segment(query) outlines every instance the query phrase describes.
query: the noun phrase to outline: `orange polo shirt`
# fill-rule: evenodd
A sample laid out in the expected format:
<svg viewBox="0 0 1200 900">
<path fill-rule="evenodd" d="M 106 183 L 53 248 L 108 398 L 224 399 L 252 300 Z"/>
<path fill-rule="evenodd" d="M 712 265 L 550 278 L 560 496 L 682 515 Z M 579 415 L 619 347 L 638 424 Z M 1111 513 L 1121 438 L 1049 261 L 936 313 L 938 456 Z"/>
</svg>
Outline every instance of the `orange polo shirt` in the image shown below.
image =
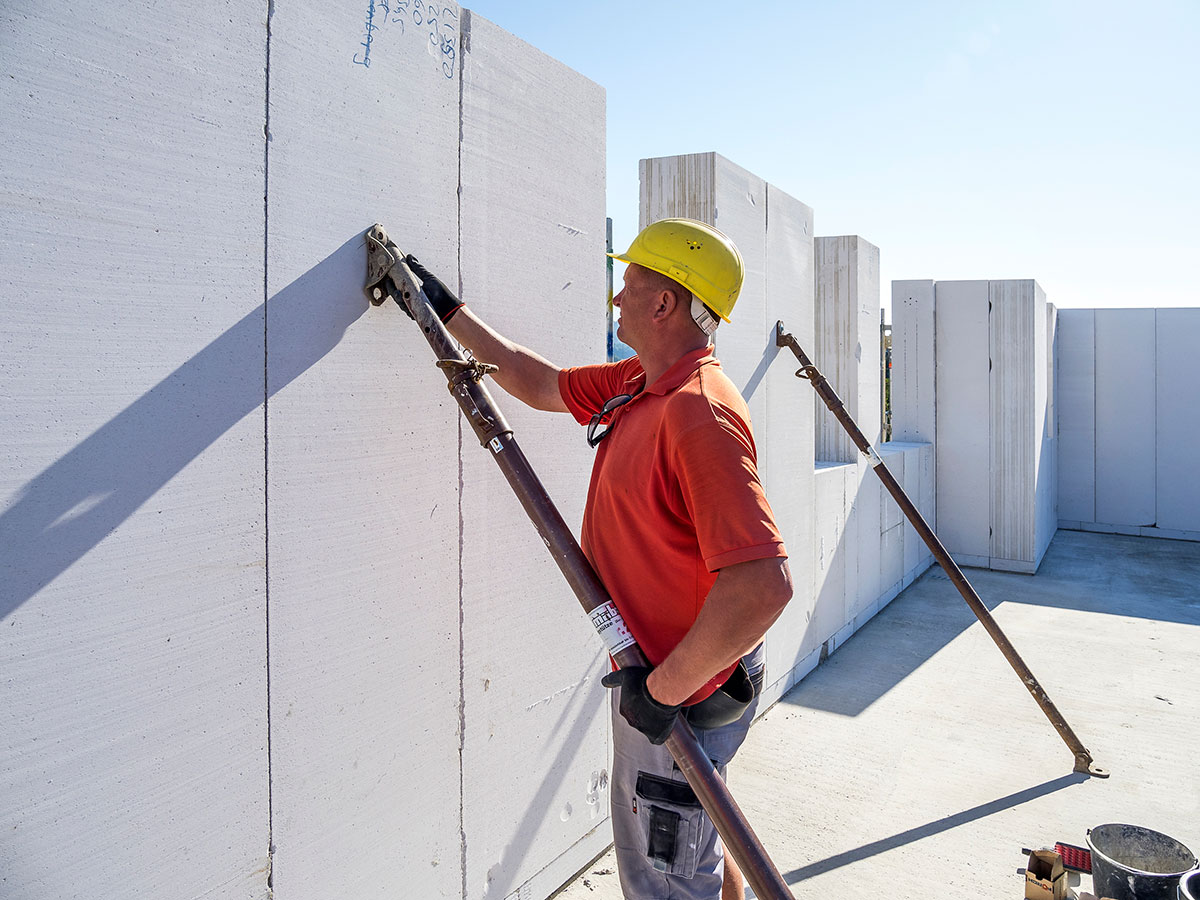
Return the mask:
<svg viewBox="0 0 1200 900">
<path fill-rule="evenodd" d="M 650 663 L 658 665 L 690 629 L 722 566 L 787 554 L 757 473 L 756 451 L 747 406 L 708 348 L 684 355 L 652 385 L 645 387 L 645 374 L 637 357 L 614 363 L 564 369 L 559 376 L 560 393 L 575 419 L 585 425 L 614 395 L 631 394 L 634 398 L 610 414 L 610 434 L 598 445 L 583 521 L 581 546 Z M 695 703 L 711 694 L 732 672 L 733 666 L 715 676 L 687 702 Z"/>
</svg>

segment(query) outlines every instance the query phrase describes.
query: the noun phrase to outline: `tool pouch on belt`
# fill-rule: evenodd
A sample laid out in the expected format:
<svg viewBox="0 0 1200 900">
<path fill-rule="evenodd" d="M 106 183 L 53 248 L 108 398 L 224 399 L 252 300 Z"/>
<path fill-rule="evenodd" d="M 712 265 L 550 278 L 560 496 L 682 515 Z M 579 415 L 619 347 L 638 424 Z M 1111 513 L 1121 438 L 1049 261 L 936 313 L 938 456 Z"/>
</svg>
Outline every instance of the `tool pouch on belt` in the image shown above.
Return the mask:
<svg viewBox="0 0 1200 900">
<path fill-rule="evenodd" d="M 744 661 L 739 660 L 737 666 L 724 684 L 715 691 L 706 699 L 684 709 L 683 714 L 693 727 L 699 729 L 709 729 L 724 726 L 736 721 L 742 716 L 761 688 L 761 675 L 755 680 L 750 677 Z"/>
<path fill-rule="evenodd" d="M 655 869 L 664 873 L 690 879 L 695 875 L 699 856 L 699 845 L 703 824 L 703 810 L 696 796 L 688 784 L 640 771 L 636 783 L 636 808 L 639 825 L 644 835 L 647 857 Z"/>
</svg>

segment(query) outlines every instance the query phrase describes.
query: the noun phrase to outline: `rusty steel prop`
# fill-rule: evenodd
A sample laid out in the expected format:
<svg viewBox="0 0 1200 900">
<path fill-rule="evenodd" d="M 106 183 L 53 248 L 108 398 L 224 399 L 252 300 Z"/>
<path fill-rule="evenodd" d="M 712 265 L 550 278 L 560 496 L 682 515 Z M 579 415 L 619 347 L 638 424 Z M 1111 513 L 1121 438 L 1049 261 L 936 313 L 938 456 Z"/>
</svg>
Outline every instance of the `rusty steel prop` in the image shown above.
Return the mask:
<svg viewBox="0 0 1200 900">
<path fill-rule="evenodd" d="M 907 518 L 1017 674 L 1046 716 L 1075 756 L 1074 771 L 1102 778 L 1108 777 L 1108 771 L 1094 765 L 1092 757 L 1001 629 L 955 562 L 847 411 L 843 403 L 826 379 L 807 356 L 792 335 L 785 332 L 783 323 L 779 321 L 776 326 L 776 346 L 790 348 L 801 365 L 795 376 L 808 381 L 851 438 Z"/>
<path fill-rule="evenodd" d="M 390 298 L 409 311 L 425 336 L 448 380 L 448 387 L 484 448 L 489 450 L 584 609 L 620 667 L 649 665 L 647 659 L 624 627 L 610 597 L 536 475 L 481 379 L 496 368 L 465 357 L 433 310 L 399 251 L 378 223 L 366 233 L 368 279 L 364 288 L 372 304 L 377 306 Z M 680 716 L 665 744 L 757 896 L 766 900 L 795 900 L 710 760 L 700 746 L 689 723 Z"/>
</svg>

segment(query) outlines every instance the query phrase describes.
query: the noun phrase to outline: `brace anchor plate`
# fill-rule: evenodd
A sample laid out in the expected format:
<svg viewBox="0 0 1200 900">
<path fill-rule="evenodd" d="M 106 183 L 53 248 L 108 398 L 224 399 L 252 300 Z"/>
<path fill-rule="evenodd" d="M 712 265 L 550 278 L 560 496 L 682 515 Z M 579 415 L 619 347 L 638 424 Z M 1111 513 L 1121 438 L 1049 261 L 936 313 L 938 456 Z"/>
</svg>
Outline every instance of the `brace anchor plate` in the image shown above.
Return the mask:
<svg viewBox="0 0 1200 900">
<path fill-rule="evenodd" d="M 1090 754 L 1081 754 L 1076 756 L 1075 765 L 1073 771 L 1080 772 L 1098 778 L 1106 778 L 1110 777 L 1110 773 L 1107 769 L 1095 765 Z"/>
<path fill-rule="evenodd" d="M 367 279 L 364 287 L 364 291 L 372 305 L 379 306 L 387 299 L 389 294 L 385 281 L 392 267 L 400 257 L 400 251 L 387 235 L 382 225 L 376 224 L 364 234 L 367 247 Z"/>
</svg>

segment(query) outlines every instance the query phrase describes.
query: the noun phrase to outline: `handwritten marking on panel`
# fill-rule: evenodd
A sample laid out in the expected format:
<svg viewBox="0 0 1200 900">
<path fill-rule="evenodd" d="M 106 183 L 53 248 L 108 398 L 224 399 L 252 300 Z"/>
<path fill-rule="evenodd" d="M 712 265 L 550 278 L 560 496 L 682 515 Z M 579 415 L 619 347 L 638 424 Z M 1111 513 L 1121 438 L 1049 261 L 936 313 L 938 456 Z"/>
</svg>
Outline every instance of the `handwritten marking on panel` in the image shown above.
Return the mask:
<svg viewBox="0 0 1200 900">
<path fill-rule="evenodd" d="M 374 42 L 381 38 L 400 40 L 410 33 L 428 41 L 427 50 L 446 79 L 453 79 L 456 69 L 455 65 L 460 45 L 458 27 L 460 11 L 458 6 L 427 3 L 417 0 L 369 0 L 358 50 L 353 55 L 353 63 L 366 68 L 370 67 Z"/>
</svg>

